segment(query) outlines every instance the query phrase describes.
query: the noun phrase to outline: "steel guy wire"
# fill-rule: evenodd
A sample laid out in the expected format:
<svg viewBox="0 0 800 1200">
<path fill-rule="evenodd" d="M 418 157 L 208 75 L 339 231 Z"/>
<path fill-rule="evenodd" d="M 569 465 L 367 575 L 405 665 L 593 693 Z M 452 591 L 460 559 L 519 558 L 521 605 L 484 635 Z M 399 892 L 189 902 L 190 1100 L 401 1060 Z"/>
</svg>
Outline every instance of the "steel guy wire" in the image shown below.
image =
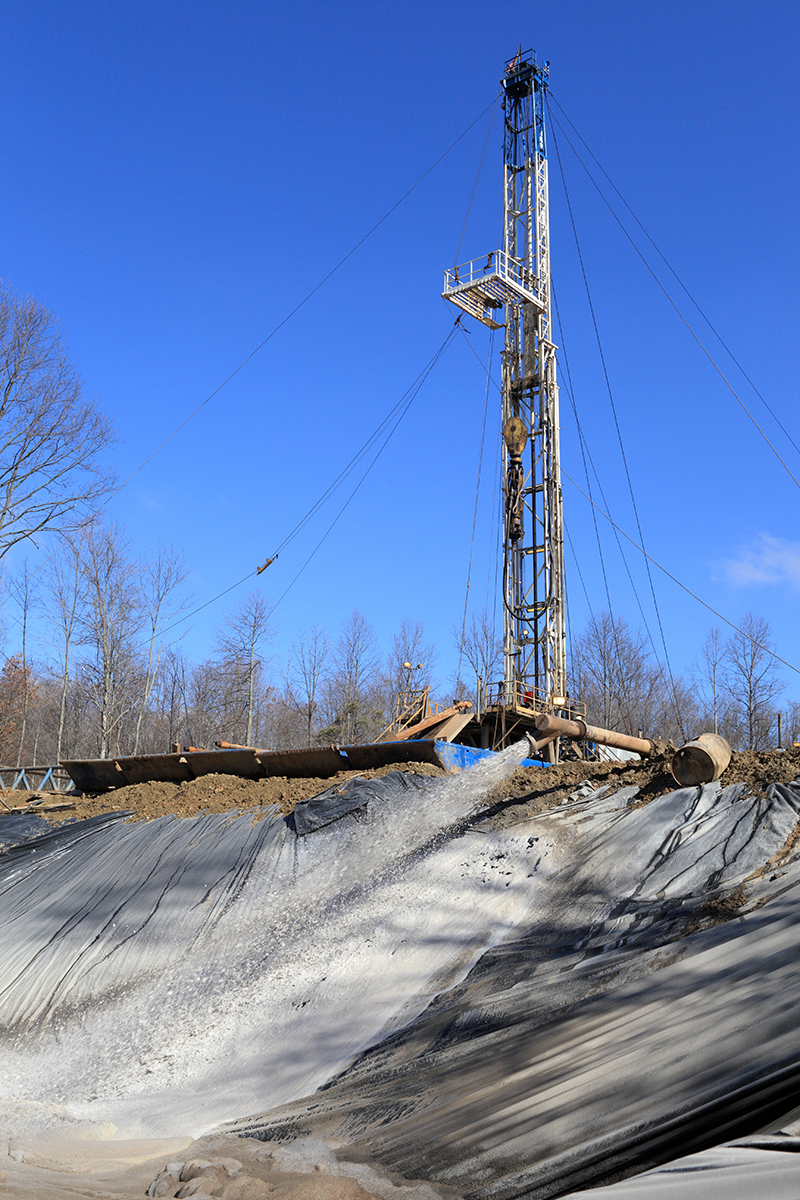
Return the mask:
<svg viewBox="0 0 800 1200">
<path fill-rule="evenodd" d="M 691 597 L 715 616 L 758 648 L 766 652 L 789 669 L 800 675 L 800 669 L 789 662 L 765 645 L 758 642 L 699 596 L 688 587 L 656 560 L 640 545 L 620 527 L 616 525 L 610 516 L 598 506 L 580 486 L 562 469 L 562 474 L 590 504 L 594 506 L 603 517 L 646 558 L 673 582 Z"/>
<path fill-rule="evenodd" d="M 594 616 L 591 600 L 580 568 L 580 564 L 578 556 L 575 550 L 567 524 L 565 522 L 564 528 L 567 539 L 586 600 L 590 615 Z"/>
<path fill-rule="evenodd" d="M 800 488 L 800 482 L 794 474 L 748 408 L 683 313 L 671 296 L 635 242 L 586 166 L 561 125 L 551 114 L 551 119 L 554 131 L 556 125 L 562 132 L 565 139 L 596 190 L 618 224 L 620 228 L 664 295 L 720 377 L 723 382 L 795 484 Z M 769 410 L 772 411 L 757 391 L 756 393 Z M 708 322 L 710 328 L 716 333 L 712 325 Z M 702 310 L 697 306 L 702 315 Z"/>
<path fill-rule="evenodd" d="M 566 341 L 557 302 L 555 289 L 553 289 L 554 312 L 557 318 L 561 335 L 565 382 L 564 389 L 570 401 L 577 428 L 587 486 L 590 497 L 592 490 L 587 464 L 587 457 L 595 477 L 603 502 L 609 507 L 601 481 L 578 416 L 566 347 Z M 632 572 L 618 533 L 614 529 L 614 535 L 627 576 L 656 662 L 662 675 L 663 669 L 655 643 Z M 617 627 L 610 592 L 596 513 L 592 508 L 592 517 L 600 560 L 616 653 L 620 655 Z M 593 620 L 595 615 L 589 601 L 589 610 Z"/>
<path fill-rule="evenodd" d="M 561 346 L 564 365 L 564 374 L 566 382 L 565 390 L 570 402 L 576 424 L 587 486 L 590 496 L 592 491 L 587 461 L 587 457 L 597 480 L 604 503 L 607 503 L 600 480 L 584 435 L 577 411 L 563 327 L 558 306 L 555 287 L 552 288 L 554 312 L 561 335 Z M 613 618 L 613 611 L 608 580 L 597 519 L 593 509 L 592 515 L 605 592 L 609 611 Z M 644 620 L 642 607 L 635 585 L 628 571 L 635 598 Z M 620 543 L 618 545 L 627 571 L 627 563 Z"/>
<path fill-rule="evenodd" d="M 622 435 L 595 312 L 571 202 L 564 173 L 558 142 L 555 133 L 555 123 L 553 123 L 553 140 L 571 223 L 585 288 L 613 417 L 638 532 L 641 541 L 644 546 L 644 539 Z M 646 569 L 663 648 L 665 660 L 675 702 L 675 713 L 680 729 L 684 732 L 671 664 L 659 608 L 649 564 L 646 559 Z"/>
<path fill-rule="evenodd" d="M 465 598 L 459 653 L 457 679 L 460 680 L 471 579 L 476 525 L 484 450 L 489 390 L 494 342 L 494 329 L 490 333 L 486 370 L 486 377 L 477 471 L 475 495 Z M 469 344 L 462 326 L 461 327 L 462 335 Z"/>
<path fill-rule="evenodd" d="M 329 496 L 333 494 L 376 441 L 380 434 L 388 428 L 389 432 L 332 523 L 298 572 L 276 602 L 272 606 L 270 612 L 274 611 L 305 569 L 354 497 L 411 406 L 422 386 L 454 338 L 461 319 L 457 318 L 449 333 L 428 363 L 399 401 L 370 436 L 350 462 L 279 546 L 280 551 L 296 536 Z M 247 580 L 258 574 L 258 570 L 252 570 L 218 594 L 164 628 L 158 630 L 159 636 L 163 636 L 238 587 Z M 279 555 L 277 550 L 271 561 Z"/>
<path fill-rule="evenodd" d="M 397 416 L 390 430 L 353 490 L 322 537 L 297 573 L 271 608 L 270 613 L 274 612 L 306 568 L 339 520 L 362 485 L 388 443 L 419 392 L 423 384 L 454 337 L 460 322 L 458 317 L 453 328 L 424 371 L 415 382 L 414 389 L 403 409 Z"/>
<path fill-rule="evenodd" d="M 618 196 L 679 285 L 713 333 L 752 389 L 796 451 L 800 454 L 800 448 L 756 386 L 710 319 L 679 276 L 646 228 L 615 184 L 563 108 L 549 91 L 550 99 L 557 105 L 563 116 Z M 563 128 L 559 126 L 571 147 L 575 152 Z M 598 187 L 590 174 L 593 184 Z M 603 196 L 604 202 L 608 204 L 607 199 Z M 585 164 L 581 164 L 588 173 Z"/>
</svg>

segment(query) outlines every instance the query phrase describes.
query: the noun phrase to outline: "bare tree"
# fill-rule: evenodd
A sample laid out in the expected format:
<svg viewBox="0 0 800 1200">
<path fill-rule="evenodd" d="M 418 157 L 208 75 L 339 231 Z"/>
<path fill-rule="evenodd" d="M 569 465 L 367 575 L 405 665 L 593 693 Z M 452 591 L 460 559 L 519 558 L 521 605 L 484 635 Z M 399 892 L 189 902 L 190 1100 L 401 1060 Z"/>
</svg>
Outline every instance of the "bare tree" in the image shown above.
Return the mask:
<svg viewBox="0 0 800 1200">
<path fill-rule="evenodd" d="M 775 702 L 782 689 L 772 652 L 771 631 L 767 621 L 751 612 L 742 620 L 740 628 L 726 643 L 725 688 L 730 723 L 726 735 L 733 744 L 745 749 L 762 750 L 770 747 L 773 727 L 776 717 Z"/>
<path fill-rule="evenodd" d="M 21 647 L 20 655 L 22 676 L 22 697 L 20 727 L 15 766 L 21 767 L 27 732 L 32 683 L 30 667 L 28 659 L 28 626 L 31 613 L 37 602 L 37 598 L 34 594 L 32 576 L 26 559 L 12 580 L 12 595 L 19 610 L 21 631 L 20 643 Z"/>
<path fill-rule="evenodd" d="M 175 742 L 192 742 L 188 732 L 186 719 L 187 663 L 181 651 L 170 647 L 164 650 L 161 656 L 160 667 L 154 677 L 155 706 L 158 717 L 158 725 L 161 732 L 160 747 L 170 746 Z"/>
<path fill-rule="evenodd" d="M 305 720 L 307 745 L 313 745 L 313 722 L 318 706 L 318 696 L 322 682 L 325 667 L 330 651 L 330 644 L 327 633 L 315 625 L 309 632 L 301 632 L 297 642 L 292 642 L 290 657 L 286 675 L 287 699 Z"/>
<path fill-rule="evenodd" d="M 178 667 L 182 674 L 178 685 L 182 693 L 185 739 L 188 744 L 202 747 L 211 745 L 216 737 L 227 734 L 235 740 L 238 736 L 235 725 L 231 726 L 229 706 L 219 666 L 214 660 L 207 660 L 190 666 L 182 663 Z"/>
<path fill-rule="evenodd" d="M 142 624 L 142 608 L 136 572 L 119 529 L 113 524 L 107 527 L 95 523 L 88 528 L 83 553 L 83 585 L 86 591 L 86 606 L 82 616 L 81 641 L 90 648 L 90 657 L 83 665 L 83 678 L 88 697 L 98 716 L 99 724 L 98 748 L 100 757 L 105 758 L 112 752 L 119 752 L 124 724 L 135 703 L 132 693 L 135 675 L 136 637 Z"/>
<path fill-rule="evenodd" d="M 387 713 L 394 714 L 399 713 L 399 701 L 402 694 L 412 693 L 416 705 L 417 695 L 433 685 L 432 672 L 437 656 L 435 646 L 425 640 L 423 623 L 406 618 L 402 620 L 399 631 L 394 635 L 386 671 Z"/>
<path fill-rule="evenodd" d="M 147 621 L 149 628 L 147 661 L 139 699 L 134 741 L 134 754 L 138 753 L 142 724 L 149 703 L 161 656 L 161 646 L 157 641 L 159 626 L 163 621 L 167 621 L 180 610 L 182 604 L 171 604 L 172 597 L 187 575 L 180 558 L 173 551 L 161 548 L 155 558 L 145 560 L 140 580 L 142 602 L 147 612 Z"/>
<path fill-rule="evenodd" d="M 260 722 L 259 745 L 273 749 L 284 749 L 303 748 L 310 745 L 307 732 L 307 723 L 287 688 L 282 695 L 270 691 L 263 709 Z"/>
<path fill-rule="evenodd" d="M 572 695 L 586 704 L 588 717 L 593 724 L 635 735 L 641 730 L 651 736 L 671 737 L 682 736 L 683 727 L 690 728 L 697 709 L 691 691 L 680 677 L 670 678 L 667 672 L 652 660 L 644 633 L 632 630 L 624 617 L 603 612 L 590 616 L 586 631 L 572 642 Z"/>
<path fill-rule="evenodd" d="M 58 319 L 36 300 L 20 296 L 0 284 L 0 557 L 18 542 L 43 530 L 67 530 L 83 519 L 86 511 L 110 487 L 110 479 L 96 467 L 96 458 L 112 439 L 110 424 L 93 402 L 84 399 L 82 383 L 63 348 Z"/>
<path fill-rule="evenodd" d="M 668 676 L 666 671 L 659 668 L 655 680 L 655 685 L 651 697 L 651 705 L 644 715 L 644 720 L 641 726 L 643 733 L 680 744 L 706 728 L 707 715 L 697 701 L 696 687 L 679 675 Z"/>
<path fill-rule="evenodd" d="M 787 748 L 800 745 L 800 702 L 796 701 L 791 701 L 787 706 L 785 714 L 783 734 L 785 744 Z"/>
<path fill-rule="evenodd" d="M 231 696 L 239 698 L 243 703 L 246 716 L 245 733 L 245 745 L 252 745 L 257 683 L 257 678 L 262 666 L 260 651 L 264 642 L 270 635 L 269 617 L 270 611 L 268 603 L 260 592 L 251 592 L 238 609 L 228 620 L 218 636 L 218 645 L 228 677 Z"/>
<path fill-rule="evenodd" d="M 0 676 L 0 760 L 4 765 L 9 766 L 18 753 L 22 720 L 23 698 L 30 685 L 23 668 L 21 654 L 15 654 L 5 660 Z"/>
<path fill-rule="evenodd" d="M 50 628 L 59 635 L 56 650 L 59 661 L 60 675 L 59 708 L 55 756 L 55 761 L 60 761 L 62 754 L 67 707 L 68 692 L 71 676 L 73 646 L 80 624 L 83 596 L 80 549 L 76 539 L 65 535 L 62 544 L 62 550 L 50 559 L 45 584 L 48 599 L 46 603 L 51 619 Z"/>
<path fill-rule="evenodd" d="M 328 673 L 323 691 L 328 724 L 318 735 L 318 740 L 351 744 L 372 740 L 384 726 L 384 708 L 380 693 L 379 661 L 374 630 L 361 613 L 354 611 L 344 623 L 340 637 L 332 653 L 332 670 Z"/>
<path fill-rule="evenodd" d="M 727 655 L 720 629 L 715 626 L 710 629 L 702 648 L 697 662 L 694 667 L 693 674 L 708 712 L 708 716 L 714 733 L 719 733 L 724 701 L 724 683 L 725 667 Z"/>
<path fill-rule="evenodd" d="M 454 634 L 456 647 L 459 651 L 460 668 L 454 681 L 456 700 L 472 698 L 478 711 L 482 711 L 487 686 L 503 674 L 503 642 L 496 629 L 494 619 L 488 609 L 484 609 L 478 615 L 473 615 L 468 630 L 455 629 Z M 470 667 L 475 679 L 475 691 L 473 695 L 470 686 L 465 680 L 464 662 Z"/>
</svg>

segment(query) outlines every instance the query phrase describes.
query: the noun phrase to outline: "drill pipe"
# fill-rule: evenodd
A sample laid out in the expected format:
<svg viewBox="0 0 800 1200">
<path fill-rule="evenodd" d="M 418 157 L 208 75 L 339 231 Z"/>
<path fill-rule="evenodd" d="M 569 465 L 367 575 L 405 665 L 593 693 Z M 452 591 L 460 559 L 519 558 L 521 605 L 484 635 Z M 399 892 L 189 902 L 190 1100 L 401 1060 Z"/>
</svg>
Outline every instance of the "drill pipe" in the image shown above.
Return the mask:
<svg viewBox="0 0 800 1200">
<path fill-rule="evenodd" d="M 639 738 L 604 729 L 591 726 L 580 720 L 568 720 L 541 713 L 536 719 L 536 727 L 540 734 L 557 734 L 571 738 L 590 741 L 620 749 L 632 751 L 646 757 L 654 751 L 654 744 L 651 740 Z"/>
</svg>

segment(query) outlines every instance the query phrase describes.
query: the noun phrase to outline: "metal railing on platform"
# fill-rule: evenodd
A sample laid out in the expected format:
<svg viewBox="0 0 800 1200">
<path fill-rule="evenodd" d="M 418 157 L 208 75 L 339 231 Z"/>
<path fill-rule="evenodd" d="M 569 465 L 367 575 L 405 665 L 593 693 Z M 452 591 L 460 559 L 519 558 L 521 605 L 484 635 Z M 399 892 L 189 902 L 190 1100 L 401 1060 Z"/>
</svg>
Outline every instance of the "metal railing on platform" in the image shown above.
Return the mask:
<svg viewBox="0 0 800 1200">
<path fill-rule="evenodd" d="M 554 697 L 524 681 L 518 681 L 512 684 L 501 681 L 487 685 L 486 691 L 486 709 L 506 707 L 518 710 L 526 710 L 533 714 L 543 713 L 556 714 L 571 720 L 586 719 L 586 705 L 569 697 Z"/>
<path fill-rule="evenodd" d="M 494 311 L 509 303 L 530 303 L 543 310 L 545 302 L 539 279 L 523 263 L 500 250 L 490 252 L 485 262 L 481 259 L 472 260 L 449 269 L 445 273 L 443 296 L 492 329 L 500 328 L 501 324 L 494 318 Z"/>
</svg>

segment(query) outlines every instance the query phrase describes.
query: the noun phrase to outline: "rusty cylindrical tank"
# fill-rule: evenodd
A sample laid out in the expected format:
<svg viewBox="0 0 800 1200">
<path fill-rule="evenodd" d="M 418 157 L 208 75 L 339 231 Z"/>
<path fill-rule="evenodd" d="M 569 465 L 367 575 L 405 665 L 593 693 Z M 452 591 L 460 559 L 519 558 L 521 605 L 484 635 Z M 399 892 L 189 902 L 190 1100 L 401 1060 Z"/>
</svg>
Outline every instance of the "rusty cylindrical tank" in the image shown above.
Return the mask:
<svg viewBox="0 0 800 1200">
<path fill-rule="evenodd" d="M 676 781 L 683 787 L 698 786 L 718 779 L 729 764 L 732 753 L 731 747 L 723 737 L 713 733 L 703 733 L 676 751 L 671 762 L 671 772 Z"/>
</svg>

